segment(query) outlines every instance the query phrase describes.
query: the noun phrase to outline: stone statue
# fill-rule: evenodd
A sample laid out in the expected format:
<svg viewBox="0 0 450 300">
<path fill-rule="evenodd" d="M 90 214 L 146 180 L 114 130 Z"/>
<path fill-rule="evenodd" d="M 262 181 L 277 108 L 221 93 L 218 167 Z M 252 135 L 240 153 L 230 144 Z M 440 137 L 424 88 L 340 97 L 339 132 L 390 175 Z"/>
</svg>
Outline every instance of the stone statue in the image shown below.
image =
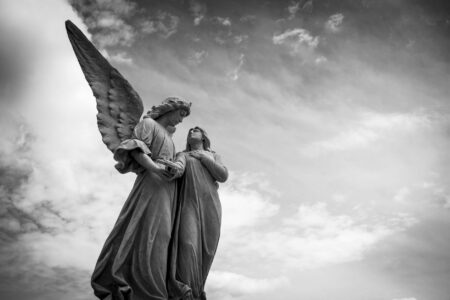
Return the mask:
<svg viewBox="0 0 450 300">
<path fill-rule="evenodd" d="M 140 122 L 143 111 L 143 105 L 141 99 L 131 86 L 122 76 L 99 52 L 73 23 L 66 21 L 66 27 L 69 38 L 84 74 L 97 100 L 97 113 L 98 126 L 104 143 L 114 153 L 114 157 L 118 162 L 116 167 L 119 172 L 124 173 L 132 171 L 137 174 L 136 181 L 100 254 L 91 281 L 94 293 L 99 299 L 118 300 L 144 300 L 168 299 L 167 284 L 169 257 L 169 246 L 176 215 L 176 182 L 168 180 L 172 175 L 160 161 L 172 161 L 175 157 L 175 149 L 171 136 L 177 124 L 190 114 L 190 103 L 175 97 L 168 98 L 160 105 L 154 106 Z"/>
<path fill-rule="evenodd" d="M 207 300 L 204 290 L 205 284 L 219 241 L 221 221 L 221 206 L 218 194 L 218 182 L 226 182 L 228 175 L 228 171 L 222 163 L 219 155 L 210 149 L 210 140 L 204 130 L 198 126 L 188 131 L 187 142 L 185 151 L 178 153 L 174 163 L 169 163 L 176 177 L 181 177 L 179 181 L 179 190 L 178 208 L 172 243 L 168 286 L 170 299 L 197 300 Z"/>
</svg>

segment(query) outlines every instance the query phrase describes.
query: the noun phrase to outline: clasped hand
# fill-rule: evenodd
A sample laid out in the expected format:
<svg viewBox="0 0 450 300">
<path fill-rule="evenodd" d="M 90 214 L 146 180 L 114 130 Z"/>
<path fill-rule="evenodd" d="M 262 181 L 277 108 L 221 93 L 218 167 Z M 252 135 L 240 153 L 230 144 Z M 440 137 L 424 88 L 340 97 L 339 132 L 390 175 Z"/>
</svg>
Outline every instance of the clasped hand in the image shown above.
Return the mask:
<svg viewBox="0 0 450 300">
<path fill-rule="evenodd" d="M 189 154 L 190 155 L 195 158 L 199 159 L 201 161 L 205 159 L 215 160 L 211 152 L 203 150 L 192 150 L 194 151 L 190 151 Z"/>
<path fill-rule="evenodd" d="M 167 180 L 173 180 L 178 174 L 179 168 L 176 164 L 171 161 L 163 159 L 158 159 L 156 162 L 159 168 L 155 172 L 162 177 Z"/>
</svg>

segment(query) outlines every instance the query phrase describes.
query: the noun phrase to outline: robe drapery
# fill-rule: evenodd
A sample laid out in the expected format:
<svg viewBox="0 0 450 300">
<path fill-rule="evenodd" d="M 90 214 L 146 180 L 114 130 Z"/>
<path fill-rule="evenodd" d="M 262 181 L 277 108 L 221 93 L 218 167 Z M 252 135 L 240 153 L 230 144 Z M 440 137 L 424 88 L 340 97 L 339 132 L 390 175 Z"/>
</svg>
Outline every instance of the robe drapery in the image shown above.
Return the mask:
<svg viewBox="0 0 450 300">
<path fill-rule="evenodd" d="M 177 219 L 174 229 L 171 251 L 169 287 L 169 299 L 207 299 L 204 291 L 205 283 L 215 255 L 219 240 L 221 223 L 221 206 L 218 191 L 218 182 L 225 182 L 229 174 L 217 154 L 213 153 L 214 159 L 206 159 L 200 160 L 189 155 L 189 152 L 182 152 L 177 155 L 176 162 L 184 173 L 179 182 L 179 187 Z"/>
<path fill-rule="evenodd" d="M 93 273 L 91 283 L 95 294 L 99 299 L 116 300 L 164 300 L 168 298 L 167 289 L 167 273 L 169 245 L 176 211 L 176 182 L 164 180 L 156 174 L 145 169 L 134 160 L 130 154 L 132 150 L 139 149 L 154 160 L 159 159 L 174 160 L 175 150 L 173 142 L 168 131 L 151 118 L 145 118 L 135 127 L 132 139 L 123 141 L 113 154 L 118 163 L 115 167 L 122 173 L 132 171 L 137 173 L 137 178 L 114 226 L 102 249 Z"/>
</svg>

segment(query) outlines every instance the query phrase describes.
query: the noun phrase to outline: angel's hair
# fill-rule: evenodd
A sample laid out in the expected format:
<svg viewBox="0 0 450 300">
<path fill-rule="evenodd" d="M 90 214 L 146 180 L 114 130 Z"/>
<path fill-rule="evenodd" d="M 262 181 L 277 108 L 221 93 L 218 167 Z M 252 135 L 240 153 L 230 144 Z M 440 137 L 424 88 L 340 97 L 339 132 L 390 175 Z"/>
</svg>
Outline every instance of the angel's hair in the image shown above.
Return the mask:
<svg viewBox="0 0 450 300">
<path fill-rule="evenodd" d="M 186 111 L 186 113 L 185 117 L 187 117 L 190 113 L 190 108 L 192 103 L 186 101 L 180 98 L 176 97 L 167 97 L 162 103 L 162 104 L 155 106 L 152 107 L 150 111 L 149 110 L 144 118 L 151 118 L 155 120 L 156 120 L 165 114 L 172 111 L 179 109 Z"/>
</svg>

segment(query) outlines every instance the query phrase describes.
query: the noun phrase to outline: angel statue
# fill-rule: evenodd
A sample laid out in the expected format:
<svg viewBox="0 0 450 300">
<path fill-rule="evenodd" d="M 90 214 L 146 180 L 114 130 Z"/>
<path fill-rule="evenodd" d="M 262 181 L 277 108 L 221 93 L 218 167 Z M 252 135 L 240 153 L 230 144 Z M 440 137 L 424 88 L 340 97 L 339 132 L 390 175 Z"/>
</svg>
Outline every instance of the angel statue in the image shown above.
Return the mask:
<svg viewBox="0 0 450 300">
<path fill-rule="evenodd" d="M 191 103 L 175 97 L 166 98 L 160 105 L 155 106 L 140 120 L 143 113 L 143 104 L 138 94 L 116 69 L 111 66 L 95 47 L 72 22 L 66 21 L 68 36 L 86 79 L 91 87 L 97 102 L 97 117 L 98 125 L 104 144 L 113 152 L 117 170 L 122 173 L 135 172 L 137 176 L 135 183 L 101 252 L 94 270 L 91 281 L 94 293 L 98 298 L 108 300 L 153 300 L 168 299 L 167 278 L 169 247 L 176 214 L 176 182 L 168 179 L 172 175 L 160 161 L 172 161 L 175 157 L 175 148 L 171 137 L 176 125 L 189 115 Z"/>
</svg>

